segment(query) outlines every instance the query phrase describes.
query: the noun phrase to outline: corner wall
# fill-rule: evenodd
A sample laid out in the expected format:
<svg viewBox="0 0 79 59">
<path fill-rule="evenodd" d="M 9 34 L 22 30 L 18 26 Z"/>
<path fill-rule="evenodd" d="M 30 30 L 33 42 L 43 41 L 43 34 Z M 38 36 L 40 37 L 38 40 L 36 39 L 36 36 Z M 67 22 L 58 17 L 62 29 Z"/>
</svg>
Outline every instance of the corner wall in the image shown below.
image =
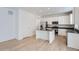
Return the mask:
<svg viewBox="0 0 79 59">
<path fill-rule="evenodd" d="M 18 22 L 19 26 L 17 27 L 19 27 L 18 34 L 18 38 L 19 40 L 24 38 L 25 37 L 31 36 L 35 34 L 36 26 L 36 21 L 37 23 L 36 19 L 37 21 L 37 16 L 26 11 L 22 9 L 19 9 L 19 15 L 18 13 L 19 17 L 19 22 L 18 20 L 19 24 Z"/>
</svg>

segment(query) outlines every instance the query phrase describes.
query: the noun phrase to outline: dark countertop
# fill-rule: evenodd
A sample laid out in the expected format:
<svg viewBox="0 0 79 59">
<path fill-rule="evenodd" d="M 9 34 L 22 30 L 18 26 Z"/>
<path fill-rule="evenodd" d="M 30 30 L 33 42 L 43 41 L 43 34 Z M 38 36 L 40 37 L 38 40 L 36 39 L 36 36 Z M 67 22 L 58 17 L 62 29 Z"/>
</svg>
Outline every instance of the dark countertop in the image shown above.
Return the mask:
<svg viewBox="0 0 79 59">
<path fill-rule="evenodd" d="M 72 27 L 48 27 L 45 29 L 49 30 L 47 29 L 53 29 L 51 30 L 56 29 L 65 29 L 70 30 L 74 30 L 74 28 Z"/>
<path fill-rule="evenodd" d="M 70 33 L 68 32 L 73 33 L 79 33 L 79 30 L 77 29 L 71 28 L 59 27 L 55 27 L 51 28 L 43 30 L 44 31 L 49 31 L 61 29 L 67 29 L 67 33 Z"/>
<path fill-rule="evenodd" d="M 69 30 L 66 32 L 75 33 L 79 33 L 79 30 L 77 29 L 73 29 L 75 30 Z"/>
<path fill-rule="evenodd" d="M 49 25 L 46 27 L 45 28 L 46 31 L 54 30 L 63 29 L 67 29 L 67 32 L 75 33 L 79 33 L 79 30 L 74 28 L 74 25 L 69 25 L 71 24 L 67 25 L 63 24 L 64 25 L 60 24 L 58 25 Z"/>
<path fill-rule="evenodd" d="M 55 29 L 74 29 L 74 25 L 66 24 L 59 24 L 57 25 L 49 25 L 45 28 L 48 29 L 50 28 Z"/>
</svg>

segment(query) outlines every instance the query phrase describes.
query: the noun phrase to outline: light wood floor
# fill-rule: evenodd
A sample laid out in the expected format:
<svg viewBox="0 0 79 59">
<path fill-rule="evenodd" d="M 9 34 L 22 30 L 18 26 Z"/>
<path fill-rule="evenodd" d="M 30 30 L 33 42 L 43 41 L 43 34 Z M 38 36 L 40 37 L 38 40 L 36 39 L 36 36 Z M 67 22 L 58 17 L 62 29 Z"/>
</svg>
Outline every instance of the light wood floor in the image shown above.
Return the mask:
<svg viewBox="0 0 79 59">
<path fill-rule="evenodd" d="M 1 42 L 0 45 L 0 51 L 79 51 L 77 49 L 69 48 L 66 46 L 66 37 L 60 36 L 56 37 L 56 39 L 51 43 L 53 44 L 49 44 L 48 41 L 41 40 L 39 39 L 37 40 L 36 41 L 35 36 L 31 36 L 33 37 L 26 38 L 22 40 L 12 40 L 4 42 Z"/>
</svg>

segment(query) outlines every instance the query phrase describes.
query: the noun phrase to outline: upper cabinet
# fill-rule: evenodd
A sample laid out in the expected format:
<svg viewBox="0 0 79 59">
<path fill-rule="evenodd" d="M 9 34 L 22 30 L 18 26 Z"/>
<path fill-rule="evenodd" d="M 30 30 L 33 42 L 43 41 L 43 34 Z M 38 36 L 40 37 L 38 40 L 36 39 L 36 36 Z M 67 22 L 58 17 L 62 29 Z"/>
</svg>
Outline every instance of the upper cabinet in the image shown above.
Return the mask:
<svg viewBox="0 0 79 59">
<path fill-rule="evenodd" d="M 75 28 L 79 29 L 79 7 L 75 7 L 73 10 L 73 17 L 75 25 Z"/>
</svg>

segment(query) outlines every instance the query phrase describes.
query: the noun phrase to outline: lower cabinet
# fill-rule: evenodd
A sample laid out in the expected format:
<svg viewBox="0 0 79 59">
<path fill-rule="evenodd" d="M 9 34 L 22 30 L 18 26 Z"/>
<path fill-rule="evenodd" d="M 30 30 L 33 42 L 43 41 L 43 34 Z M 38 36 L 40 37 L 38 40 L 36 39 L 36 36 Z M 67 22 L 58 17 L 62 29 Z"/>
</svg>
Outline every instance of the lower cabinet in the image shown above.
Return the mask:
<svg viewBox="0 0 79 59">
<path fill-rule="evenodd" d="M 67 33 L 67 47 L 76 48 L 74 49 L 79 49 L 79 33 Z"/>
<path fill-rule="evenodd" d="M 65 36 L 67 35 L 67 30 L 65 29 L 58 29 L 58 35 Z"/>
<path fill-rule="evenodd" d="M 51 42 L 52 44 L 53 40 L 55 40 L 55 31 L 54 30 L 52 31 L 46 31 L 40 30 L 36 30 L 36 39 L 48 40 L 50 44 Z"/>
</svg>

